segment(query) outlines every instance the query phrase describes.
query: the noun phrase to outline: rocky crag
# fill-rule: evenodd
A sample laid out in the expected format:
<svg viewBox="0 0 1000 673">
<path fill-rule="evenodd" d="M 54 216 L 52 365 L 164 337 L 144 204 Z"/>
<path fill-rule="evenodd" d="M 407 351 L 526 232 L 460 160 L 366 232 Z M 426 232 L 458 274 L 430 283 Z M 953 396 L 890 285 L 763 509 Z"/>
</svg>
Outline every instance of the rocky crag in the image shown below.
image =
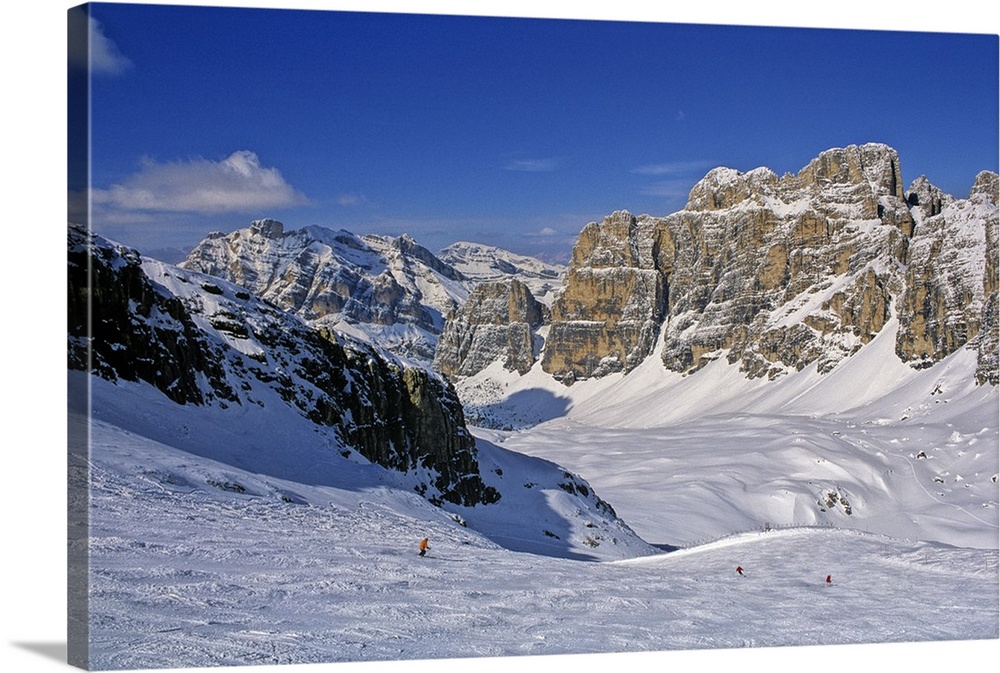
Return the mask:
<svg viewBox="0 0 1000 673">
<path fill-rule="evenodd" d="M 258 298 L 245 288 L 193 271 L 163 264 L 71 225 L 68 254 L 68 369 L 90 372 L 107 380 L 142 381 L 156 388 L 176 404 L 251 410 L 271 404 L 287 404 L 308 420 L 335 435 L 345 452 L 355 451 L 369 461 L 412 477 L 413 488 L 430 500 L 468 506 L 497 502 L 500 492 L 484 484 L 479 471 L 475 441 L 466 428 L 462 408 L 451 385 L 425 368 L 409 367 L 384 358 L 372 347 L 326 330 L 309 328 L 301 319 Z"/>
<path fill-rule="evenodd" d="M 462 275 L 409 237 L 364 236 L 314 226 L 286 232 L 281 222 L 265 218 L 228 234 L 214 232 L 196 246 L 179 267 L 228 280 L 315 325 L 344 332 L 380 345 L 395 354 L 430 363 L 446 316 L 465 300 L 469 289 Z"/>
<path fill-rule="evenodd" d="M 470 243 L 454 243 L 435 255 L 406 235 L 397 237 L 362 235 L 315 226 L 287 232 L 281 222 L 263 218 L 229 234 L 213 233 L 200 242 L 179 266 L 183 268 L 215 276 L 243 286 L 282 309 L 294 313 L 311 324 L 354 336 L 396 355 L 430 366 L 447 316 L 452 315 L 475 287 L 485 282 L 503 282 L 517 277 L 543 303 L 551 304 L 553 293 L 562 285 L 563 267 L 489 246 Z"/>
<path fill-rule="evenodd" d="M 881 143 L 827 150 L 797 173 L 780 177 L 764 167 L 745 173 L 725 168 L 714 169 L 692 189 L 685 209 L 662 218 L 619 211 L 584 228 L 575 247 L 563 290 L 552 305 L 550 326 L 541 356 L 542 370 L 565 382 L 632 370 L 656 351 L 668 370 L 689 374 L 720 357 L 738 365 L 748 378 L 772 378 L 813 365 L 826 373 L 890 326 L 898 325 L 896 354 L 914 367 L 927 367 L 962 347 L 979 352 L 979 382 L 997 384 L 997 174 L 982 172 L 966 200 L 944 195 L 923 177 L 904 190 L 897 152 Z M 474 367 L 454 371 L 467 375 Z M 460 311 L 455 320 L 469 319 Z"/>
<path fill-rule="evenodd" d="M 943 193 L 923 178 L 916 180 L 908 194 L 916 226 L 916 235 L 912 238 L 908 249 L 904 292 L 899 301 L 900 328 L 896 350 L 900 358 L 916 367 L 926 367 L 964 346 L 976 348 L 980 357 L 977 378 L 980 383 L 998 384 L 997 340 L 997 291 L 998 175 L 984 171 L 977 178 L 968 199 L 959 200 Z"/>
<path fill-rule="evenodd" d="M 548 319 L 549 309 L 539 302 L 523 282 L 514 279 L 506 281 L 486 282 L 476 287 L 455 314 L 450 317 L 439 339 L 433 364 L 435 369 L 448 376 L 471 376 L 485 368 L 498 359 L 502 361 L 505 369 L 525 374 L 534 365 L 541 342 L 539 330 Z"/>
</svg>

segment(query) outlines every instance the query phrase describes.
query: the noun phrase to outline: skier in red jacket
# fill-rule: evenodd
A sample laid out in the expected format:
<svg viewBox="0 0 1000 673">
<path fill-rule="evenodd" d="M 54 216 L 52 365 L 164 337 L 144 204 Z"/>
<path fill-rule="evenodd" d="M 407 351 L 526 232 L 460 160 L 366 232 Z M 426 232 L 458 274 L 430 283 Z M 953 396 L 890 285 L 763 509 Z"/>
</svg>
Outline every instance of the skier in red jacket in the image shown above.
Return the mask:
<svg viewBox="0 0 1000 673">
<path fill-rule="evenodd" d="M 419 556 L 425 556 L 426 552 L 430 549 L 429 542 L 428 538 L 424 538 L 420 543 L 419 548 Z"/>
</svg>

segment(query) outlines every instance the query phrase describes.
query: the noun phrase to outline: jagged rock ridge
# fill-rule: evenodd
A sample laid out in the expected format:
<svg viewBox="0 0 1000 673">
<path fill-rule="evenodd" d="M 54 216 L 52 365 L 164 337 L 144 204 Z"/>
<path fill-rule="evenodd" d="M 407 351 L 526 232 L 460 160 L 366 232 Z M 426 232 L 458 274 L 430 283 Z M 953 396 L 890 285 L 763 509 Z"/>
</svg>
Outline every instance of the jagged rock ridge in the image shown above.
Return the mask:
<svg viewBox="0 0 1000 673">
<path fill-rule="evenodd" d="M 259 296 L 317 326 L 322 326 L 368 341 L 393 354 L 430 366 L 447 317 L 465 302 L 471 289 L 484 282 L 505 281 L 515 277 L 526 285 L 542 304 L 551 304 L 553 294 L 561 285 L 565 268 L 494 247 L 471 243 L 454 243 L 435 255 L 406 235 L 395 237 L 356 234 L 316 226 L 288 232 L 280 221 L 261 218 L 246 228 L 226 234 L 215 232 L 199 243 L 179 266 L 219 277 L 243 286 Z"/>
<path fill-rule="evenodd" d="M 71 225 L 69 232 L 69 368 L 93 373 L 108 380 L 145 381 L 177 404 L 254 408 L 276 399 L 298 410 L 305 418 L 337 435 L 341 445 L 388 469 L 414 475 L 414 488 L 430 500 L 470 506 L 495 502 L 501 494 L 481 481 L 474 440 L 466 428 L 462 409 L 451 385 L 424 368 L 408 367 L 381 357 L 372 347 L 305 324 L 298 318 L 264 302 L 245 289 L 222 280 L 141 257 L 136 251 L 116 245 Z"/>
<path fill-rule="evenodd" d="M 585 227 L 574 250 L 563 293 L 552 306 L 552 323 L 542 356 L 542 369 L 565 382 L 632 369 L 652 354 L 658 334 L 664 339 L 660 356 L 667 369 L 689 373 L 722 356 L 739 365 L 748 377 L 774 377 L 815 364 L 824 373 L 865 345 L 894 319 L 901 323 L 896 354 L 917 366 L 927 366 L 963 346 L 980 350 L 980 381 L 996 381 L 996 173 L 983 173 L 968 199 L 951 199 L 920 179 L 904 193 L 898 155 L 886 145 L 869 144 L 825 151 L 795 175 L 778 176 L 764 167 L 745 173 L 725 168 L 714 169 L 692 189 L 686 209 L 663 218 L 620 211 Z"/>
<path fill-rule="evenodd" d="M 507 281 L 485 282 L 475 288 L 454 316 L 450 317 L 439 339 L 433 365 L 435 369 L 448 376 L 471 376 L 485 368 L 498 359 L 502 360 L 505 369 L 523 374 L 530 370 L 535 360 L 540 342 L 539 329 L 548 318 L 548 308 L 537 301 L 524 283 L 513 279 Z"/>
<path fill-rule="evenodd" d="M 927 367 L 957 349 L 967 345 L 978 349 L 979 359 L 977 378 L 981 383 L 998 384 L 997 349 L 997 241 L 998 219 L 997 211 L 998 175 L 983 171 L 977 177 L 968 199 L 959 200 L 943 193 L 921 176 L 911 187 L 908 198 L 916 224 L 916 232 L 909 245 L 906 272 L 906 288 L 900 300 L 900 330 L 897 337 L 897 354 L 915 367 Z"/>
<path fill-rule="evenodd" d="M 392 353 L 430 363 L 445 319 L 469 294 L 463 275 L 408 237 L 363 236 L 314 226 L 286 233 L 281 222 L 265 218 L 230 234 L 214 233 L 199 243 L 179 266 L 186 269 L 212 275 L 248 288 L 251 292 L 312 323 L 352 334 L 383 346 Z"/>
</svg>

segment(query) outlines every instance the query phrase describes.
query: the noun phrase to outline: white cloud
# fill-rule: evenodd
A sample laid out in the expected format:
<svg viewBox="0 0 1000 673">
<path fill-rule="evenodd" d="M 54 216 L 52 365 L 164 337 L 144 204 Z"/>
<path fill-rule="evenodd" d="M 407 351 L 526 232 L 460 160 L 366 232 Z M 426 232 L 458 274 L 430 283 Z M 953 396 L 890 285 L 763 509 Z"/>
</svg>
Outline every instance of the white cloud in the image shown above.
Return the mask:
<svg viewBox="0 0 1000 673">
<path fill-rule="evenodd" d="M 307 197 L 290 186 L 275 168 L 262 167 L 256 153 L 241 149 L 220 162 L 197 158 L 182 162 L 160 163 L 146 159 L 139 171 L 121 183 L 106 189 L 94 189 L 91 193 L 93 206 L 103 210 L 130 211 L 191 212 L 205 214 L 236 212 L 256 212 L 265 209 L 309 204 Z"/>
<path fill-rule="evenodd" d="M 85 9 L 78 7 L 68 11 L 69 40 L 68 45 L 68 60 L 73 67 L 88 68 L 92 74 L 118 75 L 132 67 L 132 62 L 121 52 L 116 44 L 104 34 L 103 28 L 97 20 L 87 14 Z"/>
<path fill-rule="evenodd" d="M 686 200 L 693 185 L 717 164 L 707 160 L 690 160 L 688 161 L 673 161 L 654 164 L 647 164 L 631 169 L 633 174 L 656 177 L 657 181 L 638 186 L 638 193 L 648 196 L 660 197 L 682 205 Z"/>
<path fill-rule="evenodd" d="M 366 203 L 367 201 L 366 197 L 362 195 L 350 193 L 345 193 L 338 196 L 336 200 L 338 205 L 347 207 L 360 205 Z"/>
<path fill-rule="evenodd" d="M 657 182 L 643 187 L 639 189 L 639 193 L 644 195 L 686 200 L 692 188 L 696 181 L 688 179 L 676 179 Z"/>
<path fill-rule="evenodd" d="M 703 160 L 695 160 L 693 161 L 681 161 L 667 162 L 656 164 L 648 164 L 634 168 L 631 172 L 636 174 L 647 175 L 661 175 L 684 176 L 694 174 L 703 174 L 712 168 L 715 165 L 711 162 Z"/>
</svg>

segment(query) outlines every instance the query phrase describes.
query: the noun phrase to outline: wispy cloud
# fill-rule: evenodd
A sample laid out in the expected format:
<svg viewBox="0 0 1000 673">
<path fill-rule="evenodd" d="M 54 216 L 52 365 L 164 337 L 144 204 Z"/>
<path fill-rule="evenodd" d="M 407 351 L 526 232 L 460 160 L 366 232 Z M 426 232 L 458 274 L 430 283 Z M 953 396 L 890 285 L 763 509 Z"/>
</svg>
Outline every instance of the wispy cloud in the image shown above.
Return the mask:
<svg viewBox="0 0 1000 673">
<path fill-rule="evenodd" d="M 132 62 L 124 55 L 113 41 L 105 35 L 102 25 L 82 8 L 69 9 L 68 18 L 70 34 L 76 38 L 69 41 L 68 59 L 71 66 L 79 68 L 89 68 L 91 74 L 118 75 L 133 67 Z"/>
<path fill-rule="evenodd" d="M 667 162 L 655 164 L 648 164 L 636 167 L 631 172 L 636 174 L 661 176 L 665 175 L 672 176 L 688 176 L 694 174 L 703 174 L 715 166 L 712 162 L 705 160 L 696 160 L 694 161 L 685 161 Z"/>
<path fill-rule="evenodd" d="M 348 207 L 358 206 L 367 203 L 367 199 L 363 194 L 344 193 L 337 196 L 336 203 L 341 206 Z"/>
<path fill-rule="evenodd" d="M 525 232 L 525 236 L 536 238 L 550 238 L 558 235 L 559 232 L 555 229 L 549 226 L 545 226 L 536 231 L 531 231 Z"/>
<path fill-rule="evenodd" d="M 549 172 L 557 170 L 561 163 L 559 159 L 553 158 L 532 158 L 528 159 L 520 159 L 510 160 L 505 164 L 504 168 L 511 171 L 532 172 Z"/>
<path fill-rule="evenodd" d="M 92 205 L 103 210 L 137 212 L 189 212 L 205 214 L 256 212 L 266 209 L 310 204 L 309 199 L 286 182 L 277 169 L 262 166 L 256 154 L 246 150 L 240 150 L 221 161 L 201 159 L 166 163 L 145 159 L 139 171 L 121 183 L 105 189 L 94 189 L 91 193 Z"/>
</svg>

